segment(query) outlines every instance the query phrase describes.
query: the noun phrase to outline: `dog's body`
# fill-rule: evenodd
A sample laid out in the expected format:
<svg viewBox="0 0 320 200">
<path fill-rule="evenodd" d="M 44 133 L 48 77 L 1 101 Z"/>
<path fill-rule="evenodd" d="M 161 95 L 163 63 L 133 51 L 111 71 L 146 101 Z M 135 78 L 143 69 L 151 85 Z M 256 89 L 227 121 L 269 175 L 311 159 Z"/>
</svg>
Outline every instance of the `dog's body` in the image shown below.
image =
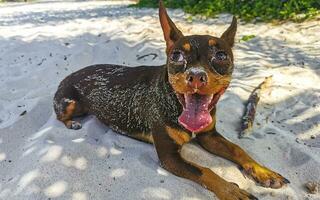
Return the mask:
<svg viewBox="0 0 320 200">
<path fill-rule="evenodd" d="M 173 126 L 178 126 L 177 120 L 182 109 L 181 105 L 178 101 L 172 89 L 166 80 L 166 66 L 152 66 L 129 67 L 113 65 L 93 65 L 80 70 L 70 75 L 62 81 L 55 96 L 55 109 L 56 113 L 60 113 L 65 109 L 69 101 L 75 100 L 81 109 L 73 113 L 73 116 L 80 116 L 86 114 L 94 114 L 100 121 L 109 126 L 117 132 L 151 143 L 153 143 L 151 132 L 153 126 L 160 123 L 162 119 L 168 119 Z M 73 129 L 81 128 L 79 124 L 71 124 Z"/>
<path fill-rule="evenodd" d="M 215 129 L 215 106 L 220 96 L 224 93 L 230 82 L 233 69 L 233 60 L 232 49 L 237 25 L 235 17 L 231 25 L 220 38 L 204 35 L 184 36 L 176 27 L 167 14 L 160 0 L 160 20 L 167 46 L 166 50 L 168 57 L 167 64 L 162 66 L 152 66 L 130 67 L 111 65 L 96 65 L 87 67 L 70 75 L 62 81 L 54 98 L 54 108 L 58 119 L 64 123 L 68 128 L 75 129 L 81 128 L 81 123 L 73 121 L 74 117 L 90 114 L 94 115 L 102 122 L 117 132 L 127 135 L 133 138 L 154 144 L 161 164 L 166 169 L 176 175 L 196 182 L 212 191 L 222 200 L 245 200 L 257 198 L 241 189 L 236 185 L 223 180 L 209 169 L 184 160 L 179 153 L 182 145 L 192 140 L 192 133 L 196 133 L 195 139 L 203 148 L 212 153 L 223 157 L 236 163 L 252 178 L 265 187 L 279 188 L 289 182 L 280 175 L 257 163 L 238 146 L 223 138 Z"/>
</svg>

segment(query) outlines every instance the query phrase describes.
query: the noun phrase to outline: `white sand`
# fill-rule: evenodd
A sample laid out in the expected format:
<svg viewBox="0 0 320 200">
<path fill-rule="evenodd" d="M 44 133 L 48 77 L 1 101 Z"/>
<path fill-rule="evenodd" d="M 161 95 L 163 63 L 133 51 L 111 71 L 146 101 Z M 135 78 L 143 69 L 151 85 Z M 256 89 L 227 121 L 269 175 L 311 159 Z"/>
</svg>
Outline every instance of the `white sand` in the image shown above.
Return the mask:
<svg viewBox="0 0 320 200">
<path fill-rule="evenodd" d="M 140 9 L 126 8 L 127 2 L 106 1 L 102 2 L 47 2 L 24 4 L 0 4 L 0 180 L 0 200 L 30 200 L 63 199 L 83 200 L 122 199 L 130 200 L 151 199 L 193 200 L 206 199 L 215 199 L 213 193 L 190 181 L 172 175 L 159 167 L 156 153 L 152 146 L 114 133 L 91 116 L 84 119 L 84 128 L 78 131 L 69 130 L 56 120 L 52 107 L 52 98 L 58 84 L 66 75 L 88 65 L 96 63 L 115 63 L 133 66 L 140 65 L 157 65 L 165 63 L 165 45 L 155 9 Z M 218 128 L 222 134 L 243 147 L 257 160 L 288 178 L 292 183 L 285 188 L 276 190 L 262 188 L 249 179 L 244 177 L 233 163 L 209 154 L 195 145 L 189 144 L 183 148 L 183 154 L 188 159 L 209 167 L 227 180 L 235 182 L 263 200 L 278 199 L 312 200 L 320 199 L 320 195 L 309 195 L 305 192 L 303 184 L 310 180 L 319 181 L 320 173 L 320 44 L 319 36 L 320 21 L 314 20 L 300 24 L 286 23 L 280 26 L 273 26 L 269 24 L 239 24 L 238 40 L 244 35 L 253 34 L 258 36 L 247 42 L 237 42 L 235 48 L 236 68 L 231 86 L 218 104 Z M 269 75 L 275 76 L 271 94 L 263 96 L 258 112 L 254 132 L 249 139 L 238 139 L 237 135 L 245 101 L 253 88 Z M 184 33 L 220 35 L 227 26 L 231 19 L 229 15 L 221 15 L 218 19 L 187 21 L 187 16 L 180 10 L 170 11 L 170 15 Z M 137 61 L 137 56 L 155 52 L 158 56 L 153 61 L 151 56 Z M 26 115 L 19 115 L 26 110 Z M 313 134 L 316 138 L 310 139 Z"/>
</svg>

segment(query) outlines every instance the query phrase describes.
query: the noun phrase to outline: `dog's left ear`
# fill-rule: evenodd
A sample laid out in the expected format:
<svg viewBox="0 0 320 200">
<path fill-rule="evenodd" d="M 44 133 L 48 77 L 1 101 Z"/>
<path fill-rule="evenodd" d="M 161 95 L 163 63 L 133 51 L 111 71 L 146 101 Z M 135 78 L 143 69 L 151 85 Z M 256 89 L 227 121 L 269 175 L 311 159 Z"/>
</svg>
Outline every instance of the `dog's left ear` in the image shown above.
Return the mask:
<svg viewBox="0 0 320 200">
<path fill-rule="evenodd" d="M 222 34 L 221 39 L 222 39 L 230 45 L 230 47 L 233 47 L 234 46 L 234 42 L 237 29 L 237 21 L 236 17 L 233 17 L 232 22 L 228 29 Z"/>
<path fill-rule="evenodd" d="M 175 25 L 169 17 L 167 13 L 163 3 L 162 0 L 160 0 L 159 3 L 159 17 L 164 36 L 166 43 L 167 48 L 166 49 L 166 53 L 168 54 L 170 50 L 173 46 L 176 41 L 178 41 L 179 38 L 183 37 L 183 34 L 181 32 Z"/>
</svg>

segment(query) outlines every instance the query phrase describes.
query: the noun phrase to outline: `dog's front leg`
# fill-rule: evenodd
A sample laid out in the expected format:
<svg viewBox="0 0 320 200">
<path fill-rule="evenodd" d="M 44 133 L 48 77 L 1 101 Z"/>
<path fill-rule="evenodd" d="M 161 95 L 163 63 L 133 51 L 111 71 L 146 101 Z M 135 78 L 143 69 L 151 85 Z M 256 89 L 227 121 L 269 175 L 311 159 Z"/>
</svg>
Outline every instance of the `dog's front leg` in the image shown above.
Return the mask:
<svg viewBox="0 0 320 200">
<path fill-rule="evenodd" d="M 254 160 L 242 149 L 237 145 L 232 143 L 226 139 L 215 130 L 212 131 L 204 133 L 198 134 L 196 138 L 197 142 L 205 149 L 211 153 L 225 158 L 239 165 L 247 174 L 264 187 L 279 188 L 290 182 L 279 174 L 261 165 Z"/>
<path fill-rule="evenodd" d="M 182 158 L 180 154 L 180 150 L 184 142 L 183 141 L 187 142 L 187 135 L 184 134 L 182 130 L 173 129 L 173 128 L 164 127 L 153 130 L 153 138 L 155 147 L 162 167 L 172 173 L 176 175 L 193 181 L 214 192 L 217 197 L 221 200 L 256 200 L 257 198 L 243 190 L 239 188 L 236 184 L 228 182 L 223 179 L 217 175 L 208 168 L 202 167 L 195 164 L 187 161 Z"/>
</svg>

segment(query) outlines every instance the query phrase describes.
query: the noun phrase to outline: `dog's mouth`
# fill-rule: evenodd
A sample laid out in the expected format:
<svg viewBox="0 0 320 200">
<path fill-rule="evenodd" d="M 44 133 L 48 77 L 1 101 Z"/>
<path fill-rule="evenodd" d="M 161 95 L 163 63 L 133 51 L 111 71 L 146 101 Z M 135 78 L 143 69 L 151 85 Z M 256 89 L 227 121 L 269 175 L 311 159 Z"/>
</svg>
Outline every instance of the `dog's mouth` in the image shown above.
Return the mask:
<svg viewBox="0 0 320 200">
<path fill-rule="evenodd" d="M 221 95 L 224 93 L 225 89 L 221 89 L 220 91 L 215 94 L 208 95 L 204 95 L 196 93 L 190 94 L 177 94 L 178 99 L 181 104 L 183 107 L 183 111 L 179 117 L 178 120 L 181 125 L 188 130 L 195 133 L 199 132 L 209 126 L 212 122 L 212 118 L 210 114 L 210 111 L 214 108 L 218 101 Z"/>
</svg>

